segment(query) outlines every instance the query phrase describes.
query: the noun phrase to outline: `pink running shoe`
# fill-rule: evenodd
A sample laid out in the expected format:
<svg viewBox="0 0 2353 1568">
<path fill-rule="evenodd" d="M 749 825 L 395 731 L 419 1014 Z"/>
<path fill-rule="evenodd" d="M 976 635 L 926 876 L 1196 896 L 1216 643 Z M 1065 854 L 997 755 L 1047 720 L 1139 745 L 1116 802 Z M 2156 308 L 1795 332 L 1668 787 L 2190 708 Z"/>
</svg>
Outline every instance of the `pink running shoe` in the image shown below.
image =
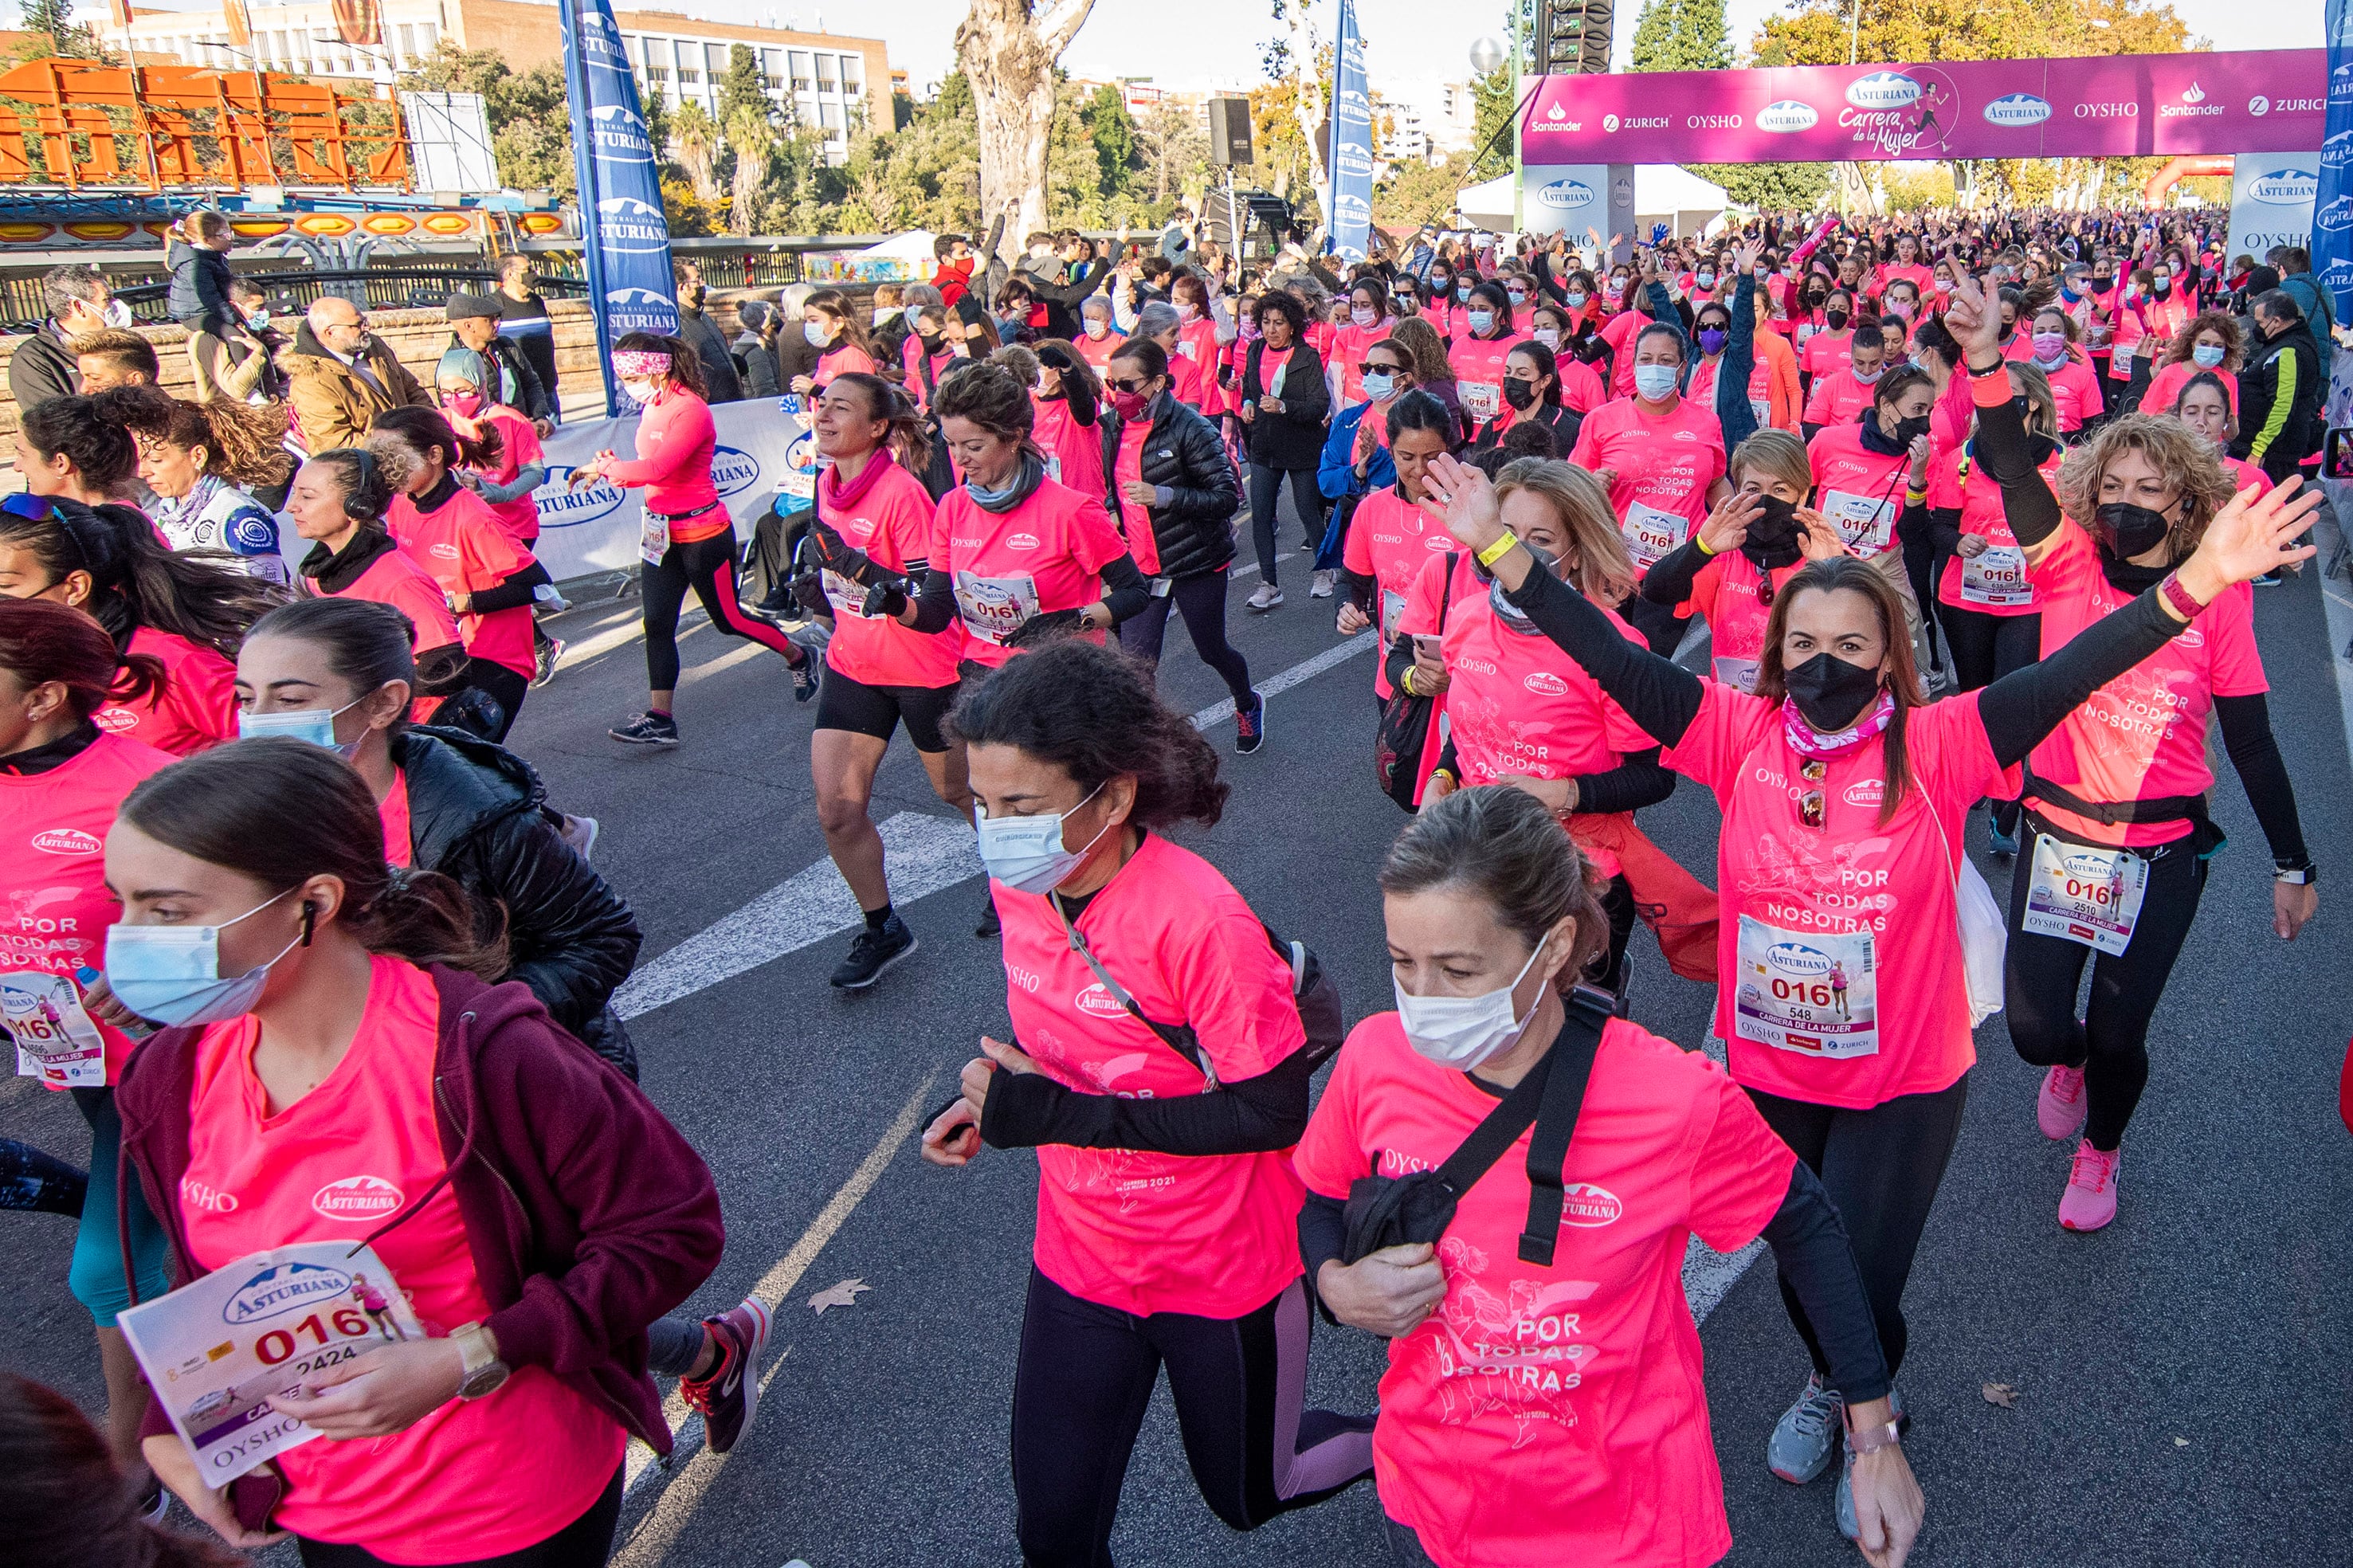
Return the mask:
<svg viewBox="0 0 2353 1568">
<path fill-rule="evenodd" d="M 2044 1136 L 2054 1141 L 2063 1141 L 2074 1136 L 2085 1121 L 2084 1070 L 2054 1065 L 2049 1069 L 2038 1093 L 2037 1110 L 2039 1127 Z"/>
<path fill-rule="evenodd" d="M 2059 1220 L 2063 1228 L 2078 1232 L 2091 1232 L 2104 1227 L 2114 1220 L 2117 1207 L 2117 1182 L 2121 1151 L 2098 1152 L 2086 1140 L 2081 1142 L 2073 1161 L 2070 1179 L 2059 1205 Z"/>
</svg>

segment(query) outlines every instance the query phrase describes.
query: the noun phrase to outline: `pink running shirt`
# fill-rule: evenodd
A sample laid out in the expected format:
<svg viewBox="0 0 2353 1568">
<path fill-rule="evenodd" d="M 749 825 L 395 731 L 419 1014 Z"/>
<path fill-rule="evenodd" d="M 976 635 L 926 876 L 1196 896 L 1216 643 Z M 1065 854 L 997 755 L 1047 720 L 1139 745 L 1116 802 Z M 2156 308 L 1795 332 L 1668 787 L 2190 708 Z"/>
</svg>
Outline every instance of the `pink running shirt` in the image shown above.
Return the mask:
<svg viewBox="0 0 2353 1568">
<path fill-rule="evenodd" d="M 1714 483 L 1725 475 L 1727 464 L 1721 424 L 1713 410 L 1684 395 L 1664 416 L 1651 417 L 1634 399 L 1609 402 L 1585 417 L 1568 460 L 1589 470 L 1612 469 L 1609 496 L 1639 576 L 1679 545 L 1707 514 L 1707 497 Z"/>
</svg>

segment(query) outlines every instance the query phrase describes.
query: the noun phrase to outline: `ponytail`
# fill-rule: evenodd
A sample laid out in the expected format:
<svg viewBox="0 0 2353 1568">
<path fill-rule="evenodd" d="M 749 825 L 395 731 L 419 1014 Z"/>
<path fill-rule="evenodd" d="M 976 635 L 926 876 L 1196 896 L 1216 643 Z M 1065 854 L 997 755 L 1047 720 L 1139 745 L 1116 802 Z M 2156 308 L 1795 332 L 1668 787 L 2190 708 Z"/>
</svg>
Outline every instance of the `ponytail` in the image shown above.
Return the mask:
<svg viewBox="0 0 2353 1568">
<path fill-rule="evenodd" d="M 86 609 L 124 648 L 135 630 L 147 626 L 234 658 L 251 623 L 288 597 L 286 591 L 246 573 L 223 552 L 173 552 L 162 544 L 145 516 L 134 508 L 112 504 L 90 508 L 60 497 L 16 496 L 0 504 L 0 542 L 14 544 L 32 554 L 55 584 L 77 570 L 88 574 L 93 586 Z"/>
</svg>

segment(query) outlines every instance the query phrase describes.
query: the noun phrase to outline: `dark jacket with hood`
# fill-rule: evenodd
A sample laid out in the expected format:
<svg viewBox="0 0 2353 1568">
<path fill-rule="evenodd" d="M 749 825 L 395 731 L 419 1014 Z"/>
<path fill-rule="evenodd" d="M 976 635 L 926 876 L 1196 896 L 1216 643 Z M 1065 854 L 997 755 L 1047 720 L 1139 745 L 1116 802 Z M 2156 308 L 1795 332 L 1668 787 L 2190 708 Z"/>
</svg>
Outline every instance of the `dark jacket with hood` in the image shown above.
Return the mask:
<svg viewBox="0 0 2353 1568">
<path fill-rule="evenodd" d="M 417 726 L 393 736 L 389 754 L 408 783 L 413 865 L 451 877 L 484 905 L 504 908 L 511 968 L 506 978 L 522 982 L 543 1001 L 558 1026 L 584 1038 L 634 964 L 643 937 L 628 904 L 561 837 L 547 808 L 543 785 L 531 767 L 506 749 L 457 731 Z"/>
<path fill-rule="evenodd" d="M 544 1367 L 661 1455 L 672 1446 L 659 1392 L 647 1371 L 647 1326 L 687 1299 L 716 1268 L 724 1240 L 721 1209 L 710 1171 L 692 1146 L 633 1084 L 564 1036 L 524 984 L 488 985 L 459 970 L 429 967 L 439 998 L 439 1038 L 430 1089 L 441 1149 L 501 1358 L 511 1367 Z M 126 1062 L 114 1099 L 122 1121 L 121 1159 L 140 1179 L 148 1205 L 171 1237 L 180 1283 L 200 1279 L 176 1199 L 189 1160 L 192 1092 L 201 1026 L 179 1026 L 152 1035 Z M 364 1239 L 372 1241 L 423 1209 L 437 1184 Z M 151 1404 L 145 1434 L 169 1433 L 170 1418 L 161 1400 Z M 118 1234 L 128 1234 L 119 1204 Z"/>
<path fill-rule="evenodd" d="M 2240 376 L 2239 436 L 2230 448 L 2232 455 L 2255 462 L 2276 482 L 2294 474 L 2302 459 L 2320 450 L 2325 426 L 2324 408 L 2328 384 L 2327 366 L 2308 322 L 2299 319 L 2274 338 L 2253 345 Z"/>
<path fill-rule="evenodd" d="M 53 320 L 44 321 L 35 333 L 16 340 L 10 355 L 8 376 L 10 391 L 21 412 L 43 403 L 80 392 L 78 358 L 68 342 L 62 328 Z"/>
<path fill-rule="evenodd" d="M 166 263 L 170 273 L 165 312 L 174 321 L 193 331 L 203 328 L 225 335 L 237 324 L 240 317 L 227 297 L 233 273 L 226 254 L 174 237 L 167 244 Z"/>
<path fill-rule="evenodd" d="M 1240 483 L 1219 434 L 1205 417 L 1164 390 L 1148 411 L 1151 425 L 1140 455 L 1141 478 L 1167 498 L 1150 509 L 1149 527 L 1158 553 L 1158 576 L 1178 578 L 1216 571 L 1229 564 L 1236 552 L 1231 520 L 1240 504 Z M 1104 474 L 1111 480 L 1105 507 L 1130 540 L 1142 520 L 1131 513 L 1120 494 L 1116 470 L 1124 422 L 1107 401 L 1099 412 Z"/>
<path fill-rule="evenodd" d="M 743 400 L 744 395 L 731 350 L 723 332 L 709 314 L 707 305 L 692 309 L 680 307 L 678 337 L 694 350 L 704 377 L 708 395 L 705 401 L 712 405 Z"/>
</svg>

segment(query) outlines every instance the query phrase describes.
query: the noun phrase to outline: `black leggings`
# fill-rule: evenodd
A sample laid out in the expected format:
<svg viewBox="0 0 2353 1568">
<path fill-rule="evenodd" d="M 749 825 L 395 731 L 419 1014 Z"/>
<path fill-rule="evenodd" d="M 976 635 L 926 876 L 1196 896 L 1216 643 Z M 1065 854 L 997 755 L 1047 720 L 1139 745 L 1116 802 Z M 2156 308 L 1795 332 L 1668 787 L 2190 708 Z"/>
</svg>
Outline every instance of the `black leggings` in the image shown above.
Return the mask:
<svg viewBox="0 0 2353 1568">
<path fill-rule="evenodd" d="M 1279 483 L 1284 474 L 1289 476 L 1293 504 L 1304 529 L 1305 550 L 1312 554 L 1320 548 L 1324 530 L 1324 504 L 1314 468 L 1282 469 L 1254 459 L 1250 468 L 1250 500 L 1258 560 L 1264 581 L 1271 585 L 1277 582 L 1276 566 Z"/>
<path fill-rule="evenodd" d="M 2022 852 L 2012 882 L 2005 980 L 2005 1016 L 2018 1055 L 2032 1066 L 2071 1066 L 2085 1071 L 2086 1139 L 2100 1151 L 2116 1150 L 2147 1079 L 2147 1031 L 2195 916 L 2207 878 L 2208 865 L 2192 848 L 2195 834 L 2144 851 L 2149 868 L 2142 906 L 2126 952 L 2114 956 L 2070 940 L 2021 930 L 2031 875 L 2031 848 Z M 2094 961 L 2089 1010 L 2079 1021 L 2075 1002 L 2086 959 Z M 2025 825 L 2029 834 L 2053 830 L 2031 814 Z M 2054 832 L 2063 844 L 2083 842 Z"/>
<path fill-rule="evenodd" d="M 736 541 L 733 529 L 705 540 L 670 544 L 659 563 L 641 563 L 641 588 L 649 689 L 669 692 L 677 688 L 680 668 L 676 638 L 680 613 L 690 586 L 715 626 L 726 633 L 750 639 L 785 657 L 788 664 L 797 664 L 803 655 L 778 628 L 744 613 L 739 605 L 735 576 Z"/>
<path fill-rule="evenodd" d="M 1868 1296 L 1891 1378 L 1903 1360 L 1909 1335 L 1900 1304 L 1918 1243 L 1956 1141 L 1969 1083 L 1966 1075 L 1945 1090 L 1899 1097 L 1866 1110 L 1852 1110 L 1788 1099 L 1748 1089 L 1746 1092 L 1769 1126 L 1820 1177 L 1846 1229 Z M 1786 1310 L 1808 1349 L 1815 1371 L 1829 1381 L 1830 1365 L 1786 1271 L 1778 1278 Z"/>
<path fill-rule="evenodd" d="M 517 718 L 529 689 L 529 678 L 495 662 L 479 658 L 469 658 L 466 681 L 495 700 L 502 714 L 495 732 L 484 737 L 501 745 Z"/>
<path fill-rule="evenodd" d="M 622 1500 L 625 1465 L 617 1467 L 600 1497 L 569 1526 L 531 1546 L 499 1556 L 443 1564 L 438 1568 L 601 1568 L 609 1559 Z M 302 1568 L 393 1568 L 386 1561 L 356 1545 L 322 1542 L 296 1537 Z M 528 1484 L 513 1477 L 485 1483 L 502 1485 Z"/>
<path fill-rule="evenodd" d="M 1151 596 L 1143 611 L 1120 625 L 1119 638 L 1124 650 L 1156 668 L 1161 657 L 1166 628 L 1172 604 L 1182 617 L 1198 655 L 1224 679 L 1238 707 L 1249 707 L 1252 689 L 1246 659 L 1229 642 L 1226 630 L 1229 571 L 1222 567 L 1214 571 L 1175 579 L 1167 595 Z"/>
<path fill-rule="evenodd" d="M 1190 1468 L 1205 1501 L 1232 1529 L 1250 1530 L 1280 1513 L 1317 1502 L 1370 1474 L 1372 1419 L 1302 1408 L 1312 1315 L 1303 1280 L 1295 1280 L 1263 1307 L 1232 1321 L 1171 1312 L 1136 1316 L 1081 1300 L 1032 1268 L 1012 1405 L 1012 1460 L 1019 1542 L 1027 1568 L 1111 1568 L 1110 1538 L 1130 1455 L 1164 1363 Z"/>
<path fill-rule="evenodd" d="M 1609 924 L 1609 938 L 1607 948 L 1596 960 L 1604 965 L 1597 974 L 1589 971 L 1589 984 L 1616 994 L 1623 994 L 1626 980 L 1624 962 L 1630 933 L 1639 913 L 1627 879 L 1620 874 L 1612 878 L 1601 889 L 1599 900 Z"/>
<path fill-rule="evenodd" d="M 2040 614 L 2003 616 L 1939 603 L 1936 610 L 1952 654 L 1958 691 L 1981 689 L 1996 679 L 2037 662 L 2040 657 Z M 1995 826 L 2006 836 L 2014 836 L 2021 808 L 2017 798 L 1997 801 L 1994 809 Z"/>
</svg>

